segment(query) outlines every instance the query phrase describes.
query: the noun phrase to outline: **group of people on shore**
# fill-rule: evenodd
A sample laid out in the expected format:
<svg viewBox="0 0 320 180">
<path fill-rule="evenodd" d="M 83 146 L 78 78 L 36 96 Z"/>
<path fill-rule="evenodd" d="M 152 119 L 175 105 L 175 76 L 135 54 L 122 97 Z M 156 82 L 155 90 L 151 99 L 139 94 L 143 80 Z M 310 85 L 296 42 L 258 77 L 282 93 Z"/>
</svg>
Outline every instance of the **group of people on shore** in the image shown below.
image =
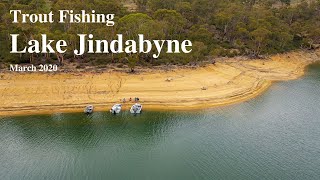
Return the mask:
<svg viewBox="0 0 320 180">
<path fill-rule="evenodd" d="M 134 100 L 134 102 L 139 102 L 140 101 L 139 97 L 135 97 Z M 119 102 L 126 103 L 127 99 L 126 101 L 126 98 L 124 98 L 119 100 L 121 101 Z M 132 100 L 131 96 L 129 99 L 129 102 L 133 101 Z"/>
</svg>

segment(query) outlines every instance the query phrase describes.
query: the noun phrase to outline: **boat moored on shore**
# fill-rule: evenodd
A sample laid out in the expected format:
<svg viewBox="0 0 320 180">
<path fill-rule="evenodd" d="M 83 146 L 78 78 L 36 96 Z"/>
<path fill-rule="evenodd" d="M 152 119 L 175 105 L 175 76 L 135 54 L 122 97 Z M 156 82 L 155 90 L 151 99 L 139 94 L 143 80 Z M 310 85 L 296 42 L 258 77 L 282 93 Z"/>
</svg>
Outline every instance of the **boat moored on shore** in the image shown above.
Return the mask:
<svg viewBox="0 0 320 180">
<path fill-rule="evenodd" d="M 92 114 L 94 109 L 93 105 L 89 105 L 85 107 L 84 112 L 86 114 Z"/>
<path fill-rule="evenodd" d="M 137 103 L 133 105 L 130 110 L 130 113 L 135 114 L 140 114 L 142 110 L 142 105 Z"/>
<path fill-rule="evenodd" d="M 119 114 L 121 112 L 122 106 L 121 104 L 116 104 L 110 109 L 110 113 L 117 114 Z"/>
</svg>

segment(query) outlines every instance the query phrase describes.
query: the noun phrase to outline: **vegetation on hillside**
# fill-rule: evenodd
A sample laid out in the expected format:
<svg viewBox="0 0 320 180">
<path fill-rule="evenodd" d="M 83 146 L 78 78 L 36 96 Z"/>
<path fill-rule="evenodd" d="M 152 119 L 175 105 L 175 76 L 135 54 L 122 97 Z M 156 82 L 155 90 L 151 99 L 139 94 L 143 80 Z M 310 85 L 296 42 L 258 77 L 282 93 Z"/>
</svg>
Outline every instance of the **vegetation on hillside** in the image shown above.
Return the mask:
<svg viewBox="0 0 320 180">
<path fill-rule="evenodd" d="M 317 48 L 320 43 L 320 0 L 292 2 L 288 0 L 161 0 L 133 0 L 136 6 L 130 9 L 123 2 L 116 0 L 4 0 L 0 2 L 0 63 L 56 62 L 65 60 L 76 61 L 93 65 L 100 65 L 114 62 L 127 64 L 133 68 L 137 63 L 143 65 L 176 64 L 186 64 L 204 60 L 206 57 L 235 56 L 239 55 L 258 56 L 284 52 L 300 48 Z M 78 44 L 77 34 L 94 34 L 95 38 L 110 40 L 115 39 L 117 33 L 121 33 L 131 39 L 137 39 L 140 32 L 148 39 L 175 39 L 179 40 L 190 39 L 193 43 L 193 50 L 191 54 L 163 54 L 157 59 L 153 59 L 150 54 L 139 54 L 134 56 L 127 54 L 89 54 L 79 57 L 73 55 L 72 50 L 65 54 L 10 54 L 11 46 L 10 33 L 21 34 L 20 48 L 25 46 L 25 43 L 32 39 L 40 39 L 40 34 L 47 34 L 50 39 L 63 39 L 67 41 L 70 49 L 75 48 Z M 61 24 L 57 23 L 49 24 L 12 24 L 12 16 L 9 12 L 10 9 L 20 9 L 26 13 L 47 13 L 51 11 L 56 12 L 61 9 L 71 9 L 76 11 L 85 10 L 89 11 L 94 10 L 98 13 L 116 13 L 115 27 L 108 27 L 104 24 Z"/>
</svg>

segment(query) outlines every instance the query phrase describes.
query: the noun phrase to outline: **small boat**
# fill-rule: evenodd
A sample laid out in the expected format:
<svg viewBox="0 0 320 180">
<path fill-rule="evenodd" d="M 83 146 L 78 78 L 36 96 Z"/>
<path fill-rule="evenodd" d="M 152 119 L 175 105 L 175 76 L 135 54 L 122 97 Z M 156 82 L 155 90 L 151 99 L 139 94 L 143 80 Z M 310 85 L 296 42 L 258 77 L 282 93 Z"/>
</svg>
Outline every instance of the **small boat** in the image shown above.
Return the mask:
<svg viewBox="0 0 320 180">
<path fill-rule="evenodd" d="M 111 113 L 115 114 L 119 114 L 121 111 L 122 105 L 120 104 L 115 104 L 110 110 Z"/>
<path fill-rule="evenodd" d="M 85 107 L 87 108 L 84 109 L 84 113 L 87 114 L 92 114 L 94 109 L 93 105 L 89 105 Z"/>
<path fill-rule="evenodd" d="M 135 104 L 131 107 L 130 112 L 133 114 L 140 114 L 142 110 L 142 105 L 137 103 Z"/>
</svg>

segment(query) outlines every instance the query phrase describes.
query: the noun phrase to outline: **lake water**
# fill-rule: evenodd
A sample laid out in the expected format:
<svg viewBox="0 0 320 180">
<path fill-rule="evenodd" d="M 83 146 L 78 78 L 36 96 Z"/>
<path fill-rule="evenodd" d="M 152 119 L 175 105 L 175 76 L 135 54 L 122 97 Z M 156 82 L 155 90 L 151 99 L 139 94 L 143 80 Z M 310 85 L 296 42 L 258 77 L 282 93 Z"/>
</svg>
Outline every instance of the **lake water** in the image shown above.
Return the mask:
<svg viewBox="0 0 320 180">
<path fill-rule="evenodd" d="M 258 179 L 320 179 L 320 65 L 311 65 L 306 76 L 298 80 L 276 83 L 263 95 L 250 101 L 231 106 L 195 112 L 145 112 L 137 117 L 126 112 L 116 116 L 106 113 L 95 113 L 91 116 L 87 116 L 82 113 L 0 118 L 0 179 L 140 179 Z"/>
</svg>

